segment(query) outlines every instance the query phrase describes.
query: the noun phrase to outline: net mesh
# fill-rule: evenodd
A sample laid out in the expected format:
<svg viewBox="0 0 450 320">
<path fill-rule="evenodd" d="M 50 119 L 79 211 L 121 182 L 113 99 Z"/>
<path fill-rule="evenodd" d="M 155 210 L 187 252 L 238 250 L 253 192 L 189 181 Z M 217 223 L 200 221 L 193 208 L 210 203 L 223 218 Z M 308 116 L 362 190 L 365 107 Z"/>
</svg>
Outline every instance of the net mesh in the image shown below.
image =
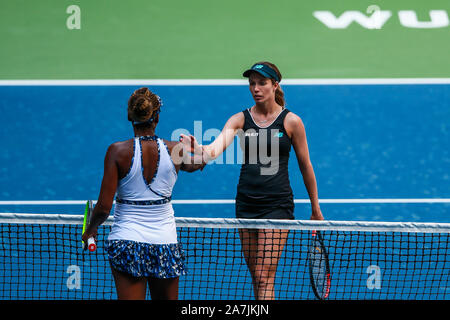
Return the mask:
<svg viewBox="0 0 450 320">
<path fill-rule="evenodd" d="M 390 224 L 335 222 L 324 223 L 305 221 L 260 221 L 255 224 L 235 219 L 177 219 L 178 238 L 185 252 L 188 275 L 180 277 L 179 290 L 179 299 L 224 299 L 239 300 L 255 299 L 255 291 L 274 295 L 274 299 L 316 299 L 311 286 L 307 256 L 312 229 L 320 228 L 324 243 L 328 251 L 332 285 L 327 299 L 450 299 L 450 279 L 449 242 L 450 224 Z M 110 222 L 99 227 L 98 248 L 94 253 L 84 252 L 81 248 L 81 232 L 82 216 L 1 214 L 0 219 L 0 299 L 117 299 L 116 292 L 107 257 L 102 245 L 110 229 Z M 255 251 L 251 244 L 256 235 L 266 250 Z M 268 281 L 267 273 L 269 269 L 276 270 L 274 281 Z M 253 268 L 253 278 L 248 268 Z"/>
</svg>

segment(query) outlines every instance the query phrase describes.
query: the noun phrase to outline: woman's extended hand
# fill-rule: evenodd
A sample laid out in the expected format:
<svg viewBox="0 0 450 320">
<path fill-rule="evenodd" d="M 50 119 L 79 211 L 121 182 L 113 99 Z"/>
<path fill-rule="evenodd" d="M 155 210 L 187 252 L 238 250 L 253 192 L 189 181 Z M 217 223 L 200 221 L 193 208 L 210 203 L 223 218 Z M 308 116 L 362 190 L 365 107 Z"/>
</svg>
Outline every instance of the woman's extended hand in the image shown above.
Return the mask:
<svg viewBox="0 0 450 320">
<path fill-rule="evenodd" d="M 190 135 L 189 136 L 182 134 L 180 136 L 180 142 L 185 146 L 188 151 L 194 154 L 201 155 L 202 155 L 203 151 L 201 146 L 198 143 L 194 136 Z"/>
</svg>

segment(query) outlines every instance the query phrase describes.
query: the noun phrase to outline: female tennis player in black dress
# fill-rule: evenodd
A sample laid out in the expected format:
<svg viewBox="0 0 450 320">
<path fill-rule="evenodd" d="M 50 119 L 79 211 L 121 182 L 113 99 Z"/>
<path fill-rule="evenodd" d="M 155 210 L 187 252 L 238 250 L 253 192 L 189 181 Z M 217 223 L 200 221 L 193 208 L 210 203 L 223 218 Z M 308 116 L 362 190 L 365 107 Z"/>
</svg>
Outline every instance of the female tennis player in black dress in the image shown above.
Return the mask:
<svg viewBox="0 0 450 320">
<path fill-rule="evenodd" d="M 249 88 L 255 102 L 254 106 L 234 115 L 228 120 L 219 136 L 211 144 L 200 146 L 193 136 L 181 135 L 180 139 L 196 154 L 203 153 L 205 161 L 217 158 L 232 142 L 236 134 L 240 135 L 241 146 L 244 152 L 244 160 L 242 165 L 236 198 L 236 217 L 252 219 L 294 219 L 294 208 L 293 195 L 289 180 L 288 163 L 291 146 L 293 146 L 310 200 L 312 210 L 311 219 L 324 220 L 319 206 L 317 186 L 313 167 L 310 160 L 305 130 L 301 119 L 285 107 L 284 95 L 279 83 L 282 77 L 277 67 L 270 62 L 258 62 L 242 74 L 249 79 Z M 274 282 L 278 262 L 288 235 L 288 231 L 268 229 L 241 229 L 240 234 L 243 252 L 252 277 L 255 299 L 274 300 Z"/>
</svg>

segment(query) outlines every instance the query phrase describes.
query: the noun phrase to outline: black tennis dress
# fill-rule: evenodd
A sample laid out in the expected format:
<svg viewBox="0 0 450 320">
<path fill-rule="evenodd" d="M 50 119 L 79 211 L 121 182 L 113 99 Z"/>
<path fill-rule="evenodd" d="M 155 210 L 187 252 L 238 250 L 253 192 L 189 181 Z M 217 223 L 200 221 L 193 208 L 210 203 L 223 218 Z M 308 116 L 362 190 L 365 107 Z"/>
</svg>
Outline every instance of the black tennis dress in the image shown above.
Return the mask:
<svg viewBox="0 0 450 320">
<path fill-rule="evenodd" d="M 243 131 L 239 134 L 241 147 L 243 151 L 243 158 L 236 198 L 236 217 L 251 219 L 294 219 L 294 208 L 293 195 L 289 180 L 288 165 L 291 146 L 291 141 L 284 127 L 284 120 L 289 111 L 285 107 L 275 120 L 267 127 L 261 128 L 254 122 L 249 109 L 244 110 L 245 121 Z"/>
</svg>

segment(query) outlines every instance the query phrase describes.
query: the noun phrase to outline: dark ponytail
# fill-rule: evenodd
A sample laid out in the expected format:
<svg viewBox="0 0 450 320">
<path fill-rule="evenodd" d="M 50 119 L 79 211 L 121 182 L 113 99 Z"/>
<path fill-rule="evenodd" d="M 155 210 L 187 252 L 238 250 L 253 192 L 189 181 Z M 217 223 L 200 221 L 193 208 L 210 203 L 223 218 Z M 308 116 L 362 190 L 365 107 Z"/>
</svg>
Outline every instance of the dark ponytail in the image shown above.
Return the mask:
<svg viewBox="0 0 450 320">
<path fill-rule="evenodd" d="M 280 84 L 278 84 L 278 88 L 276 89 L 275 96 L 275 100 L 277 104 L 284 107 L 286 103 L 284 97 L 284 93 L 282 89 L 281 88 Z M 273 82 L 275 81 L 273 80 L 272 80 Z"/>
</svg>

